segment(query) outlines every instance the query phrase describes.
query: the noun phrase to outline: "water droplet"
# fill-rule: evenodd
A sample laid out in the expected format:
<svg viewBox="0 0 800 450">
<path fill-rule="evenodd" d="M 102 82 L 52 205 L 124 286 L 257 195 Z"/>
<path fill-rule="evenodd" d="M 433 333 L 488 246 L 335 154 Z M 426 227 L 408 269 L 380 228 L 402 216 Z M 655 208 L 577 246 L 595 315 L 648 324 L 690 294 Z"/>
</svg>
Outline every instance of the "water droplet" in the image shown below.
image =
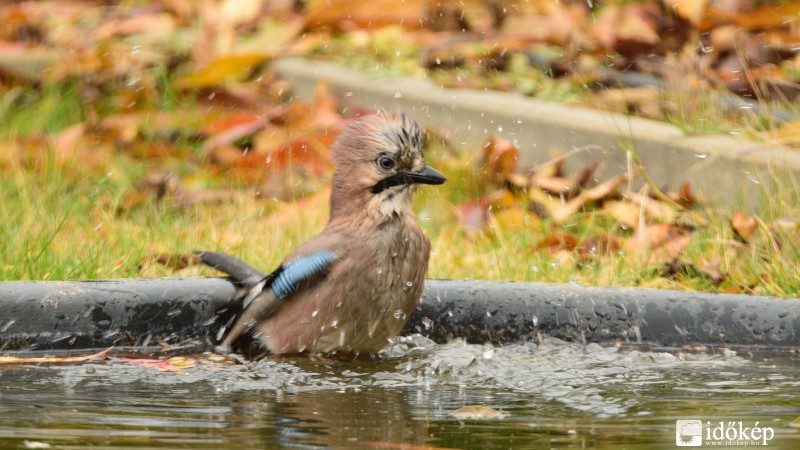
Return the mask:
<svg viewBox="0 0 800 450">
<path fill-rule="evenodd" d="M 338 324 L 338 318 L 334 318 L 331 323 L 330 325 L 332 328 L 336 328 Z"/>
<path fill-rule="evenodd" d="M 353 96 L 353 92 L 351 91 L 347 92 L 345 94 L 346 97 L 351 97 Z"/>
<path fill-rule="evenodd" d="M 695 154 L 695 158 L 696 157 L 700 159 L 705 159 L 710 155 L 706 154 Z"/>
<path fill-rule="evenodd" d="M 403 98 L 402 97 L 402 93 L 398 91 L 397 90 L 394 94 L 394 98 L 397 99 Z"/>
<path fill-rule="evenodd" d="M 15 322 L 17 320 L 11 319 L 1 328 L 0 327 L 0 332 L 4 332 L 8 330 Z"/>
<path fill-rule="evenodd" d="M 169 311 L 166 315 L 169 317 L 177 316 L 178 315 L 182 312 L 180 308 L 176 309 L 174 309 Z"/>
<path fill-rule="evenodd" d="M 491 359 L 494 355 L 494 348 L 490 345 L 485 345 L 483 351 L 482 355 L 484 359 Z"/>
<path fill-rule="evenodd" d="M 411 287 L 413 286 L 413 282 L 409 281 L 408 281 L 405 283 L 407 287 Z"/>
<path fill-rule="evenodd" d="M 538 326 L 538 316 L 534 315 L 532 318 L 532 322 L 534 327 Z"/>
<path fill-rule="evenodd" d="M 405 317 L 405 313 L 400 309 L 394 311 L 393 316 L 394 318 L 399 320 Z"/>
<path fill-rule="evenodd" d="M 311 317 L 315 317 L 317 316 L 319 312 L 318 310 L 314 310 L 311 314 Z"/>
<path fill-rule="evenodd" d="M 421 321 L 423 325 L 426 329 L 430 329 L 433 325 L 433 321 L 429 318 L 427 317 L 423 317 L 421 320 Z"/>
</svg>

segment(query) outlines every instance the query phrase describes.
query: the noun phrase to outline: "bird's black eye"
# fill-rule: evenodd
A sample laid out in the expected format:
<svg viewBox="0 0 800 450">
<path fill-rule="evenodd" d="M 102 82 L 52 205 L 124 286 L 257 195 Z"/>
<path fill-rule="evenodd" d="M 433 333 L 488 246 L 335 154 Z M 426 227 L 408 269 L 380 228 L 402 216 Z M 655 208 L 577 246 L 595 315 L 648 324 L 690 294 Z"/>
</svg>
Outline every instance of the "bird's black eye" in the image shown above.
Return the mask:
<svg viewBox="0 0 800 450">
<path fill-rule="evenodd" d="M 389 170 L 393 169 L 395 165 L 395 160 L 388 156 L 380 156 L 382 157 L 378 158 L 377 163 L 380 168 L 384 170 Z"/>
</svg>

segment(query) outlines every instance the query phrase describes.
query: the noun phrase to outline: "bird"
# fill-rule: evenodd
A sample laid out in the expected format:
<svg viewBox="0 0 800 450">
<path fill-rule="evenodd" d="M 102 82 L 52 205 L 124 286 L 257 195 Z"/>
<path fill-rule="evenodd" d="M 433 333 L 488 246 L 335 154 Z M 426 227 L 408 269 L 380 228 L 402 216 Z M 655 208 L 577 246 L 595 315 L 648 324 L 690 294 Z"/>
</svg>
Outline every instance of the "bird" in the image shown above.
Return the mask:
<svg viewBox="0 0 800 450">
<path fill-rule="evenodd" d="M 425 163 L 423 152 L 423 137 L 417 122 L 401 111 L 391 115 L 381 108 L 374 114 L 360 116 L 351 120 L 331 147 L 333 159 L 336 164 L 331 184 L 329 221 L 321 232 L 295 248 L 274 271 L 265 275 L 232 256 L 211 252 L 197 252 L 202 263 L 227 273 L 244 285 L 240 295 L 242 310 L 227 329 L 223 329 L 224 337 L 215 350 L 220 353 L 229 353 L 239 338 L 248 333 L 270 354 L 373 354 L 384 348 L 402 329 L 421 298 L 431 250 L 430 241 L 418 224 L 412 209 L 412 200 L 419 184 L 438 185 L 446 182 L 446 176 Z"/>
</svg>

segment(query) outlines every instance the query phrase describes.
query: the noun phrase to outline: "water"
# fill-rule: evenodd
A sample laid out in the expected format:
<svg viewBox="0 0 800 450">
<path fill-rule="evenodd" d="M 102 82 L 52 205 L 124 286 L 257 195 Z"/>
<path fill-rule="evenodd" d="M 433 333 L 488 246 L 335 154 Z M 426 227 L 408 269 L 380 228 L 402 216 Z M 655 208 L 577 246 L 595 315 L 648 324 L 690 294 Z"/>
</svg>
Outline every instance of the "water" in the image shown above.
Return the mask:
<svg viewBox="0 0 800 450">
<path fill-rule="evenodd" d="M 700 419 L 705 423 L 741 421 L 747 426 L 771 427 L 776 431 L 769 448 L 800 448 L 800 432 L 790 424 L 800 416 L 800 382 L 796 376 L 800 362 L 797 354 L 747 356 L 725 353 L 640 351 L 548 341 L 542 343 L 494 347 L 456 342 L 440 346 L 418 336 L 406 339 L 377 360 L 341 361 L 295 357 L 240 364 L 211 355 L 180 357 L 164 362 L 113 357 L 106 361 L 66 365 L 0 365 L 0 448 L 264 448 L 553 448 L 675 448 L 675 420 Z M 468 404 L 489 407 L 503 414 L 503 418 L 476 420 L 454 418 L 450 413 Z"/>
</svg>

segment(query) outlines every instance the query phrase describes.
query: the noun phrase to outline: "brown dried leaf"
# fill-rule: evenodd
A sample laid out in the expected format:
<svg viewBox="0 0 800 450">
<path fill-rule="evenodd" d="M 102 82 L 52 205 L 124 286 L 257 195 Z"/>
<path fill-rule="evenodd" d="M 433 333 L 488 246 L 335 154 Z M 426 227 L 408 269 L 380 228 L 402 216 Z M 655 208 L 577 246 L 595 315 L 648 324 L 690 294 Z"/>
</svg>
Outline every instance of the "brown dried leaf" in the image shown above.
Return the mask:
<svg viewBox="0 0 800 450">
<path fill-rule="evenodd" d="M 542 178 L 561 177 L 563 173 L 563 168 L 564 160 L 563 156 L 558 156 L 553 159 L 541 165 L 536 168 L 533 174 L 534 177 Z"/>
<path fill-rule="evenodd" d="M 640 229 L 632 236 L 625 241 L 623 248 L 628 255 L 646 257 L 646 265 L 658 265 L 673 261 L 679 257 L 690 241 L 693 231 L 670 224 L 652 224 Z"/>
<path fill-rule="evenodd" d="M 571 251 L 575 249 L 578 244 L 578 241 L 576 237 L 570 233 L 559 229 L 551 229 L 551 234 L 538 242 L 534 248 L 535 250 L 540 251 L 545 250 L 552 254 L 562 250 Z"/>
<path fill-rule="evenodd" d="M 726 274 L 721 271 L 721 257 L 717 255 L 713 257 L 710 261 L 705 262 L 700 266 L 700 270 L 711 280 L 714 286 L 719 286 L 727 278 L 727 274 Z"/>
<path fill-rule="evenodd" d="M 748 244 L 756 232 L 758 228 L 757 218 L 746 215 L 742 210 L 738 210 L 731 216 L 731 226 L 736 237 L 741 241 Z"/>
<path fill-rule="evenodd" d="M 554 221 L 561 223 L 565 221 L 582 208 L 586 206 L 590 203 L 608 199 L 615 195 L 619 186 L 628 182 L 630 177 L 626 174 L 621 174 L 589 189 L 584 190 L 577 196 L 571 199 L 553 211 L 551 216 Z"/>
<path fill-rule="evenodd" d="M 572 198 L 580 193 L 582 189 L 590 179 L 601 163 L 597 162 L 588 166 L 578 174 L 571 177 L 541 177 L 534 175 L 530 178 L 530 186 L 539 188 L 554 195 L 567 199 Z"/>
<path fill-rule="evenodd" d="M 509 175 L 515 172 L 519 155 L 518 150 L 511 141 L 497 137 L 492 137 L 484 145 L 484 152 L 482 162 L 483 173 L 493 182 L 498 183 L 502 183 L 508 180 Z"/>
</svg>

